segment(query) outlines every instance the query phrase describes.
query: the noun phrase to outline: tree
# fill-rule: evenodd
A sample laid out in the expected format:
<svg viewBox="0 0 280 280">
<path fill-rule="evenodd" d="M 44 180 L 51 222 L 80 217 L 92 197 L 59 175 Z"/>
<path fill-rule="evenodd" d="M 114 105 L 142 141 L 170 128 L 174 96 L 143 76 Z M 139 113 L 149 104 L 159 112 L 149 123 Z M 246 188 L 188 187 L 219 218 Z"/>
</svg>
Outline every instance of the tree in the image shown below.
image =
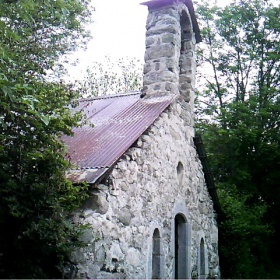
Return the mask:
<svg viewBox="0 0 280 280">
<path fill-rule="evenodd" d="M 112 94 L 127 93 L 133 91 L 140 91 L 142 87 L 142 75 L 143 71 L 140 62 L 134 59 L 124 58 L 113 61 L 114 60 L 107 55 L 102 63 L 97 62 L 93 62 L 91 66 L 87 68 L 84 77 L 80 81 L 76 81 L 74 86 L 79 93 L 85 98 L 87 97 L 107 95 Z"/>
<path fill-rule="evenodd" d="M 71 224 L 68 218 L 72 210 L 76 208 L 87 195 L 85 186 L 74 186 L 65 177 L 65 171 L 70 167 L 68 162 L 65 158 L 65 146 L 60 140 L 61 134 L 71 135 L 71 128 L 79 124 L 81 117 L 79 113 L 72 115 L 69 106 L 77 94 L 67 86 L 60 83 L 49 81 L 46 74 L 48 70 L 55 70 L 56 64 L 60 57 L 86 41 L 87 35 L 83 24 L 90 13 L 88 1 L 64 0 L 51 1 L 45 0 L 23 0 L 19 1 L 0 1 L 0 106 L 1 110 L 0 123 L 0 220 L 1 227 L 0 240 L 0 278 L 61 278 L 60 270 L 70 251 L 76 246 L 82 245 L 79 240 L 83 227 Z"/>
<path fill-rule="evenodd" d="M 280 219 L 280 191 L 279 187 L 280 149 L 279 113 L 280 107 L 280 45 L 279 38 L 280 26 L 278 20 L 280 13 L 280 6 L 275 5 L 274 1 L 255 1 L 242 0 L 233 1 L 223 8 L 215 6 L 210 7 L 205 3 L 198 5 L 198 11 L 204 42 L 199 49 L 198 56 L 201 69 L 209 69 L 208 73 L 201 73 L 201 80 L 204 84 L 202 94 L 198 96 L 200 106 L 199 111 L 198 128 L 202 134 L 208 151 L 222 205 L 227 215 L 227 220 L 220 225 L 220 242 L 221 266 L 224 278 L 280 278 L 279 256 L 275 250 L 279 247 Z"/>
</svg>

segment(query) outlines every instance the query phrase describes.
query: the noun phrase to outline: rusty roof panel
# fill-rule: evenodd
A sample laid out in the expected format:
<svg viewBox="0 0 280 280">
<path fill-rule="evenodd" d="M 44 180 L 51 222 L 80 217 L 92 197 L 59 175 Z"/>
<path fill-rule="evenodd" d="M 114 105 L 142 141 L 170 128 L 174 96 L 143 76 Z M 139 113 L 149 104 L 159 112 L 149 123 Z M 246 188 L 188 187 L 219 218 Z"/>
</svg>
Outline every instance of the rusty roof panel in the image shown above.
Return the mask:
<svg viewBox="0 0 280 280">
<path fill-rule="evenodd" d="M 155 120 L 172 101 L 176 97 L 173 95 L 157 97 L 140 98 L 140 93 L 135 94 L 123 95 L 118 96 L 93 99 L 82 100 L 77 108 L 82 109 L 90 123 L 94 123 L 94 127 L 87 125 L 73 129 L 74 137 L 64 136 L 63 138 L 68 148 L 68 155 L 72 164 L 74 164 L 79 169 L 93 169 L 108 168 L 112 166 L 124 153 L 140 136 Z M 89 179 L 93 181 L 94 177 Z"/>
</svg>

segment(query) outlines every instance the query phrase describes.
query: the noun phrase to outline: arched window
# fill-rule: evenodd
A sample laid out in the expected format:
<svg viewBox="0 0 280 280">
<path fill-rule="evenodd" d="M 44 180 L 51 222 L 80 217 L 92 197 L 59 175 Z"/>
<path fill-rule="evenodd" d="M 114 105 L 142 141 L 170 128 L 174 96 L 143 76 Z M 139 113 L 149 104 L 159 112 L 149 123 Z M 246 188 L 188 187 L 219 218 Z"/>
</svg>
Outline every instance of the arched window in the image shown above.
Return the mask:
<svg viewBox="0 0 280 280">
<path fill-rule="evenodd" d="M 175 279 L 184 279 L 188 278 L 187 271 L 187 266 L 188 268 L 187 261 L 187 223 L 185 217 L 181 214 L 177 214 L 175 217 Z"/>
<path fill-rule="evenodd" d="M 193 102 L 191 92 L 192 86 L 192 82 L 194 78 L 193 76 L 195 68 L 195 61 L 194 52 L 195 46 L 192 40 L 194 34 L 192 30 L 192 26 L 190 18 L 188 13 L 184 10 L 183 10 L 180 17 L 181 35 L 181 43 L 179 63 L 179 89 L 180 93 L 184 99 L 184 100 L 188 102 Z"/>
<path fill-rule="evenodd" d="M 199 272 L 200 270 L 199 277 L 201 279 L 205 279 L 206 264 L 205 261 L 205 245 L 204 240 L 202 237 L 200 241 L 199 254 L 199 261 L 200 259 L 199 268 Z"/>
<path fill-rule="evenodd" d="M 160 279 L 161 277 L 161 249 L 160 234 L 158 229 L 157 228 L 154 230 L 153 237 L 153 248 L 152 253 L 152 279 Z"/>
<path fill-rule="evenodd" d="M 192 36 L 191 29 L 191 23 L 188 15 L 186 11 L 183 10 L 180 18 L 181 34 L 181 54 L 185 52 L 186 50 L 186 42 L 191 40 Z"/>
<path fill-rule="evenodd" d="M 183 162 L 178 162 L 177 169 L 177 176 L 180 188 L 183 184 L 184 171 L 184 167 L 182 163 Z"/>
</svg>

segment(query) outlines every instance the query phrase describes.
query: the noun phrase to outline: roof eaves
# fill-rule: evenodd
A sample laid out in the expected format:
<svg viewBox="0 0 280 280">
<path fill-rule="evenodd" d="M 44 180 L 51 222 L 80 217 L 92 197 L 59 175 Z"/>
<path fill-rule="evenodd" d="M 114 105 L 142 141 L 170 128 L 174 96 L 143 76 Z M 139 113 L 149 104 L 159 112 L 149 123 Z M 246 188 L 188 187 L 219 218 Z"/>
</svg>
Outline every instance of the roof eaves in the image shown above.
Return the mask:
<svg viewBox="0 0 280 280">
<path fill-rule="evenodd" d="M 224 217 L 224 214 L 221 207 L 217 193 L 215 185 L 214 180 L 208 161 L 206 153 L 202 139 L 200 135 L 196 135 L 194 138 L 194 142 L 199 158 L 201 161 L 204 175 L 208 191 L 212 199 L 214 206 L 214 208 L 217 214 L 217 219 L 219 223 Z"/>
<path fill-rule="evenodd" d="M 102 176 L 109 170 L 109 167 L 104 167 L 100 168 L 95 168 L 77 169 L 73 169 L 69 170 L 66 174 L 66 178 L 70 180 L 71 182 L 78 183 L 87 182 L 85 183 L 93 184 Z"/>
</svg>

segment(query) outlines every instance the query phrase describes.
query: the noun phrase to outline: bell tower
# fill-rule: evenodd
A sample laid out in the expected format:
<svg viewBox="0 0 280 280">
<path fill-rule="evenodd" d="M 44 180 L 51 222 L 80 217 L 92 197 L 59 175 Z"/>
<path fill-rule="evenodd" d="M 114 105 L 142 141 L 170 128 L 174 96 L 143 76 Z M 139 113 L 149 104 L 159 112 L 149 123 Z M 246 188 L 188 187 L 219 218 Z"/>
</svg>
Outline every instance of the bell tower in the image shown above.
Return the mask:
<svg viewBox="0 0 280 280">
<path fill-rule="evenodd" d="M 179 95 L 183 101 L 190 103 L 191 109 L 193 106 L 196 64 L 195 51 L 195 44 L 201 41 L 200 33 L 194 13 L 193 5 L 191 0 L 152 0 L 141 4 L 148 6 L 149 12 L 146 25 L 146 46 L 144 70 L 143 89 L 143 94 L 147 98 L 150 96 L 161 96 L 170 94 Z"/>
</svg>

